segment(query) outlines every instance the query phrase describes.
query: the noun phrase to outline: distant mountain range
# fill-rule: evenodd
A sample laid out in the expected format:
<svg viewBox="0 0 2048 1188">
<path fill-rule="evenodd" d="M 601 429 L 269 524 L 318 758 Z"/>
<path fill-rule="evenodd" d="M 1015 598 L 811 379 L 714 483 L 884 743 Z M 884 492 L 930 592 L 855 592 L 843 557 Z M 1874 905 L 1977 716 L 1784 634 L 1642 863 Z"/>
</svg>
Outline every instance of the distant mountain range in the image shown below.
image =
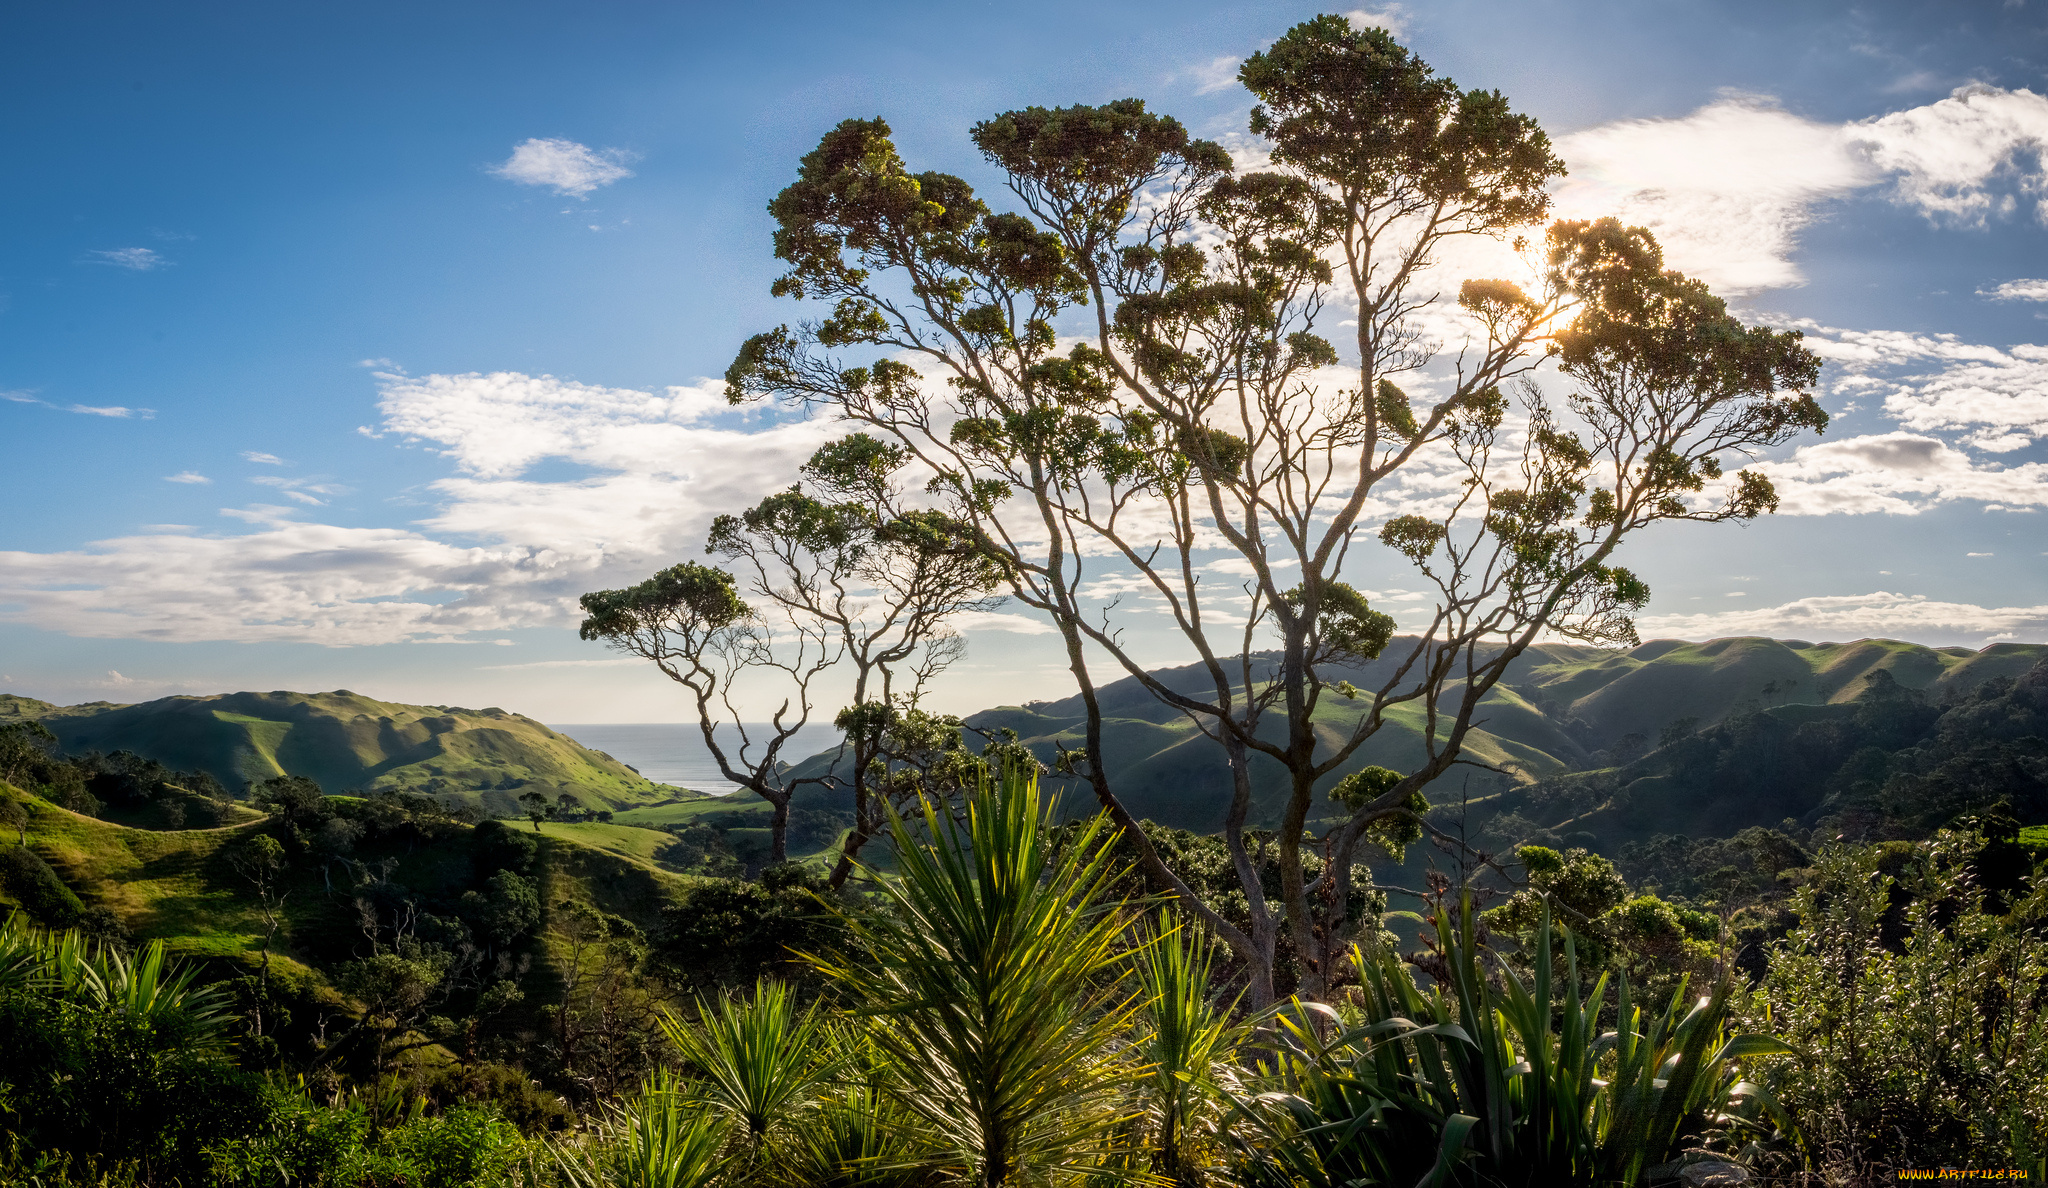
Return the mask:
<svg viewBox="0 0 2048 1188">
<path fill-rule="evenodd" d="M 492 815 L 514 815 L 519 794 L 536 790 L 553 797 L 572 791 L 587 807 L 621 809 L 694 795 L 650 780 L 606 753 L 592 750 L 530 718 L 494 707 L 479 710 L 383 702 L 345 690 L 324 693 L 254 692 L 172 697 L 128 705 L 100 702 L 62 707 L 31 698 L 0 693 L 0 721 L 38 719 L 56 735 L 64 753 L 130 751 L 178 770 L 208 772 L 235 793 L 252 782 L 282 774 L 311 777 L 332 793 L 405 786 L 449 801 L 474 804 Z"/>
<path fill-rule="evenodd" d="M 1858 696 L 1869 673 L 1885 671 L 1899 686 L 1940 702 L 1997 677 L 2017 677 L 2048 656 L 2048 645 L 2001 643 L 1976 651 L 1879 640 L 1833 643 L 1741 637 L 1698 643 L 1659 639 L 1625 652 L 1563 643 L 1529 648 L 1485 703 L 1467 745 L 1466 755 L 1512 774 L 1505 778 L 1483 771 L 1441 779 L 1429 794 L 1434 802 L 1486 795 L 1573 772 L 1627 765 L 1656 747 L 1668 728 L 1703 731 L 1749 710 L 1849 702 Z M 1220 828 L 1229 788 L 1219 749 L 1180 713 L 1160 703 L 1133 677 L 1103 687 L 1105 754 L 1113 786 L 1135 816 L 1204 833 Z M 1084 711 L 1079 695 L 1062 700 L 996 707 L 966 717 L 968 724 L 985 730 L 1012 729 L 1043 758 L 1083 745 Z M 1424 707 L 1414 703 L 1393 710 L 1384 729 L 1326 782 L 1368 764 L 1410 771 L 1423 759 Z M 1287 795 L 1280 765 L 1255 757 L 1253 825 L 1274 827 Z M 1347 736 L 1364 710 L 1332 693 L 1324 696 L 1317 714 L 1318 732 L 1333 744 Z M 1414 639 L 1396 638 L 1377 663 L 1328 674 L 1369 690 L 1385 682 Z M 1203 696 L 1211 688 L 1206 671 L 1194 665 L 1153 672 L 1167 686 Z M 831 794 L 811 793 L 812 807 L 832 806 Z M 821 771 L 829 757 L 816 757 L 804 766 Z"/>
</svg>

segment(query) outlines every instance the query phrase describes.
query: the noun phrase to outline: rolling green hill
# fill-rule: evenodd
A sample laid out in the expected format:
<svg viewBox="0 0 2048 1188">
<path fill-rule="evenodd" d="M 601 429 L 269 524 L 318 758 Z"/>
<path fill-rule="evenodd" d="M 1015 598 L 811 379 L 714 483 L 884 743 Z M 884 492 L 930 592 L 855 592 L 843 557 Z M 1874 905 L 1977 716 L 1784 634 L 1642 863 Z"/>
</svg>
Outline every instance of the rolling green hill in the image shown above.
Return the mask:
<svg viewBox="0 0 2048 1188">
<path fill-rule="evenodd" d="M 246 692 L 196 697 L 172 697 L 127 706 L 103 702 L 61 707 L 15 695 L 0 695 L 0 721 L 38 719 L 57 736 L 64 753 L 127 750 L 177 769 L 209 772 L 231 791 L 280 773 L 310 777 L 332 792 L 405 786 L 452 803 L 471 803 L 490 815 L 514 815 L 522 792 L 573 793 L 589 807 L 616 809 L 671 800 L 691 794 L 652 782 L 607 754 L 594 751 L 530 718 L 493 707 L 479 710 L 382 702 L 343 689 L 326 693 Z"/>
<path fill-rule="evenodd" d="M 1846 704 L 1857 696 L 1870 673 L 1883 670 L 1898 684 L 1938 702 L 1967 692 L 1993 677 L 2017 677 L 2048 656 L 2048 645 L 2001 643 L 1975 651 L 1873 639 L 1839 644 L 1735 638 L 1696 643 L 1660 639 L 1625 652 L 1568 644 L 1538 645 L 1522 655 L 1484 705 L 1467 745 L 1467 756 L 1503 770 L 1506 778 L 1483 771 L 1440 782 L 1430 795 L 1440 803 L 1468 792 L 1476 798 L 1582 771 L 1621 765 L 1654 748 L 1667 729 L 1699 731 L 1757 710 Z M 1106 757 L 1113 785 L 1135 816 L 1206 833 L 1220 827 L 1229 792 L 1220 752 L 1188 719 L 1162 704 L 1131 677 L 1102 688 Z M 996 707 L 966 717 L 967 724 L 986 730 L 1012 729 L 1044 759 L 1082 745 L 1083 705 L 1075 698 Z M 1394 709 L 1384 729 L 1325 783 L 1369 763 L 1409 771 L 1423 760 L 1424 708 L 1411 704 Z M 1254 758 L 1254 826 L 1275 825 L 1287 792 L 1279 765 Z M 1318 732 L 1333 745 L 1346 736 L 1363 712 L 1360 705 L 1327 693 L 1318 711 Z M 1332 674 L 1368 690 L 1387 682 L 1410 640 L 1397 639 L 1379 662 Z M 1209 679 L 1202 668 L 1160 669 L 1152 674 L 1170 687 L 1202 694 Z M 817 790 L 801 798 L 810 807 L 838 807 L 832 794 Z M 823 772 L 830 758 L 818 755 L 798 767 L 803 774 Z"/>
<path fill-rule="evenodd" d="M 105 908 L 138 939 L 162 939 L 176 952 L 207 956 L 246 957 L 258 948 L 264 927 L 247 882 L 227 863 L 224 851 L 239 840 L 275 825 L 271 817 L 223 828 L 171 831 L 136 829 L 78 814 L 1 783 L 0 797 L 11 797 L 27 809 L 28 822 L 20 844 L 45 861 L 86 908 Z M 647 858 L 666 836 L 649 830 L 591 824 L 546 824 L 539 836 L 551 900 L 574 898 L 653 926 L 661 907 L 677 902 L 697 880 L 659 868 Z M 287 888 L 285 944 L 280 951 L 289 957 L 298 943 L 317 951 L 355 928 L 347 895 L 309 863 L 293 869 Z M 365 849 L 362 859 L 392 858 L 394 878 L 417 891 L 431 891 L 468 873 L 467 825 L 449 825 L 457 844 L 397 847 L 388 855 Z M 0 916 L 20 901 L 0 884 Z M 10 831 L 0 842 L 13 848 L 18 841 Z"/>
</svg>

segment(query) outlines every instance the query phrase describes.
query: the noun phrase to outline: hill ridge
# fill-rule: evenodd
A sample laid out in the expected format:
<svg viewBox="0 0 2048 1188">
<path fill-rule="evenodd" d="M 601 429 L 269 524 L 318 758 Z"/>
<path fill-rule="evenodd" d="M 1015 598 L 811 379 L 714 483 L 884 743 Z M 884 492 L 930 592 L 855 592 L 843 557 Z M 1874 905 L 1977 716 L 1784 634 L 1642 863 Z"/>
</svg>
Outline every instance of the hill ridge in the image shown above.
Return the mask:
<svg viewBox="0 0 2048 1188">
<path fill-rule="evenodd" d="M 682 790 L 655 783 L 609 755 L 589 748 L 525 715 L 493 706 L 482 709 L 390 702 L 339 689 L 322 693 L 242 691 L 200 695 L 178 695 L 130 704 L 98 702 L 66 707 L 14 694 L 0 694 L 0 721 L 38 720 L 56 735 L 63 753 L 127 750 L 179 770 L 207 771 L 231 790 L 277 775 L 309 776 L 330 792 L 404 787 L 501 816 L 519 813 L 518 795 L 537 790 L 552 798 L 571 792 L 591 808 L 619 808 L 675 798 Z"/>
</svg>

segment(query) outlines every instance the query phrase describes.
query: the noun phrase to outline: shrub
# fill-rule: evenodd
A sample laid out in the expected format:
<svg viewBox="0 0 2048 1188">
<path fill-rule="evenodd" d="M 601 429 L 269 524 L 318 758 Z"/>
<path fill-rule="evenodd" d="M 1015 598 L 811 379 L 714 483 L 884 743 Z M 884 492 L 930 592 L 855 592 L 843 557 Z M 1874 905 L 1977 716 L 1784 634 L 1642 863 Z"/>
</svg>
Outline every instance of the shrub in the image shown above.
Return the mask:
<svg viewBox="0 0 2048 1188">
<path fill-rule="evenodd" d="M 35 852 L 15 844 L 0 849 L 0 887 L 39 923 L 49 927 L 66 928 L 76 923 L 85 911 L 83 904 L 46 862 Z"/>
</svg>

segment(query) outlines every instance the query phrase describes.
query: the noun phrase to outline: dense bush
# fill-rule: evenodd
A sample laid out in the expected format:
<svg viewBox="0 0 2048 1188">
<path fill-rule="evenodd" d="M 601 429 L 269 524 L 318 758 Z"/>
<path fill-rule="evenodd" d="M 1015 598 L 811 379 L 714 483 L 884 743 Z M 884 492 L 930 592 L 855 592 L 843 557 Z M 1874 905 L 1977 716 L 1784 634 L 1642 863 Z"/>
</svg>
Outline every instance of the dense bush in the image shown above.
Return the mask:
<svg viewBox="0 0 2048 1188">
<path fill-rule="evenodd" d="M 2048 1149 L 2048 880 L 2005 904 L 1988 895 L 1977 874 L 1986 839 L 1969 833 L 1943 832 L 1928 842 L 1902 847 L 1828 847 L 1818 858 L 1811 880 L 1795 894 L 1791 909 L 1799 923 L 1774 950 L 1749 1018 L 1772 1028 L 1798 1049 L 1798 1058 L 1770 1062 L 1761 1074 L 1794 1120 L 1803 1162 L 1858 1181 L 1891 1180 L 1900 1168 L 1998 1166 L 2040 1170 Z"/>
<path fill-rule="evenodd" d="M 78 922 L 85 910 L 83 904 L 39 855 L 23 846 L 0 847 L 0 888 L 38 922 L 55 927 L 68 927 Z"/>
</svg>

